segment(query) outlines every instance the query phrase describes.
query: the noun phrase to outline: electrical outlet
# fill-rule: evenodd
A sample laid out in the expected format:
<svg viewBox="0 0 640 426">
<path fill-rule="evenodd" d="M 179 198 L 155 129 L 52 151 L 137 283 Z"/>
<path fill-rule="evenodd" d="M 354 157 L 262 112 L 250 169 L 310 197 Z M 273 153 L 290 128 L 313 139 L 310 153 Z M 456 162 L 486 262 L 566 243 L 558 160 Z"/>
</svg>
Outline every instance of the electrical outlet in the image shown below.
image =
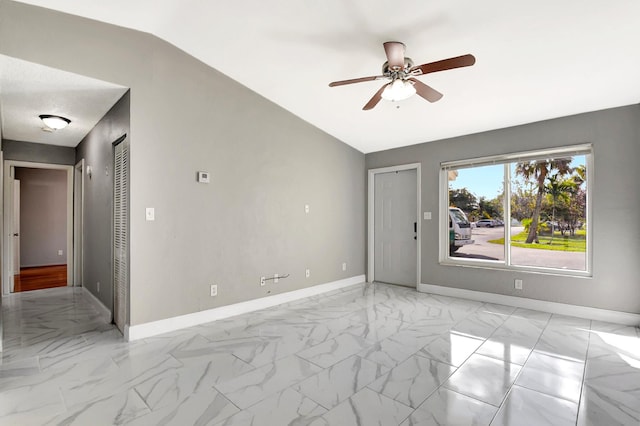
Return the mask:
<svg viewBox="0 0 640 426">
<path fill-rule="evenodd" d="M 218 292 L 218 286 L 214 284 L 213 283 L 210 287 L 210 296 L 213 297 L 217 296 Z"/>
<path fill-rule="evenodd" d="M 279 274 L 274 274 L 274 283 L 278 283 L 279 281 Z"/>
<path fill-rule="evenodd" d="M 307 213 L 307 215 L 310 211 L 310 207 L 309 204 L 305 204 L 304 209 L 305 209 L 305 213 Z"/>
<path fill-rule="evenodd" d="M 310 269 L 306 269 L 305 272 L 306 279 L 307 278 L 311 277 L 310 276 Z"/>
<path fill-rule="evenodd" d="M 97 292 L 100 293 L 100 282 L 97 282 Z"/>
<path fill-rule="evenodd" d="M 515 279 L 514 284 L 515 289 L 520 290 L 524 289 L 523 288 L 523 280 L 521 279 Z"/>
<path fill-rule="evenodd" d="M 346 271 L 347 269 L 347 263 L 345 262 L 343 263 L 342 264 L 342 271 Z"/>
<path fill-rule="evenodd" d="M 58 250 L 58 255 L 61 256 L 63 255 L 63 250 Z"/>
<path fill-rule="evenodd" d="M 266 278 L 264 276 L 260 278 L 260 284 L 261 286 L 265 286 L 266 282 Z"/>
</svg>

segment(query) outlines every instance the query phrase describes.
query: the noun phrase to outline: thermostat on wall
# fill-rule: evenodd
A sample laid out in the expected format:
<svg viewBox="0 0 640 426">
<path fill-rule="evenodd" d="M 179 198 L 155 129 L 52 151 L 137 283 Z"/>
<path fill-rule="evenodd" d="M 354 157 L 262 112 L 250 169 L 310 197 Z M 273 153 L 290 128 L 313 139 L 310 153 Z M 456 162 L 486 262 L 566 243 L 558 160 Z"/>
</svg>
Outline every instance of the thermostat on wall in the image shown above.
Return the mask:
<svg viewBox="0 0 640 426">
<path fill-rule="evenodd" d="M 197 175 L 197 179 L 199 183 L 209 183 L 210 181 L 210 176 L 209 172 L 203 171 L 198 171 Z"/>
</svg>

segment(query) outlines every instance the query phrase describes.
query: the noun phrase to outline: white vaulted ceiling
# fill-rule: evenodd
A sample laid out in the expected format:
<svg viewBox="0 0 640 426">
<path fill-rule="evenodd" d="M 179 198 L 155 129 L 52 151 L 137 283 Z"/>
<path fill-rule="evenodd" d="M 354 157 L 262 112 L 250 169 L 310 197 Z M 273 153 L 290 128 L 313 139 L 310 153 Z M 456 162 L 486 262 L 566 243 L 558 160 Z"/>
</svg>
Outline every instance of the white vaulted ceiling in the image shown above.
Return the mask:
<svg viewBox="0 0 640 426">
<path fill-rule="evenodd" d="M 636 0 L 603 1 L 582 0 L 523 2 L 490 0 L 375 2 L 363 0 L 334 0 L 312 1 L 289 0 L 228 2 L 193 0 L 116 0 L 110 1 L 32 0 L 28 3 L 151 33 L 180 48 L 312 124 L 361 151 L 369 152 L 563 116 L 640 102 L 640 24 L 640 3 Z M 331 81 L 379 74 L 385 58 L 382 42 L 401 41 L 407 45 L 406 55 L 419 64 L 471 53 L 478 59 L 474 66 L 418 77 L 445 95 L 441 101 L 431 104 L 416 96 L 398 103 L 383 101 L 370 112 L 361 109 L 383 83 L 378 81 L 328 88 Z"/>
</svg>

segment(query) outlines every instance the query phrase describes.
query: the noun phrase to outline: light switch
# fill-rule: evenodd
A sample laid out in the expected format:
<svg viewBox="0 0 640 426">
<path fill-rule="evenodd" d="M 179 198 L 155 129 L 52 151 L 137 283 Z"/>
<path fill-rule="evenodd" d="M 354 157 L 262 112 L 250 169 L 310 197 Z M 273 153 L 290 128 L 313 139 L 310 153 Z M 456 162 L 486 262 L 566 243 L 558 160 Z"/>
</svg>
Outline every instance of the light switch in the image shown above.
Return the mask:
<svg viewBox="0 0 640 426">
<path fill-rule="evenodd" d="M 151 207 L 147 207 L 149 208 L 146 208 L 146 220 L 149 221 L 154 221 L 155 219 L 155 209 Z"/>
<path fill-rule="evenodd" d="M 424 220 L 431 220 L 432 218 L 432 213 L 430 212 L 424 212 Z"/>
</svg>

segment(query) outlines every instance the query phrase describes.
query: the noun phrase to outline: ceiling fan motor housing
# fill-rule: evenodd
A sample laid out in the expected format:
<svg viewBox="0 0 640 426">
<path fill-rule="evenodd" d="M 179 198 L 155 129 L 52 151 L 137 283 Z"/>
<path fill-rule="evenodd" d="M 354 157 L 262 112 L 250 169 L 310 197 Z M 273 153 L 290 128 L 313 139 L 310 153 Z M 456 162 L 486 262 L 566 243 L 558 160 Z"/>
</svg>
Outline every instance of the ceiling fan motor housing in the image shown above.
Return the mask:
<svg viewBox="0 0 640 426">
<path fill-rule="evenodd" d="M 388 61 L 385 61 L 382 67 L 382 74 L 386 76 L 391 76 L 395 72 L 402 72 L 407 73 L 409 69 L 413 67 L 414 64 L 411 58 L 405 57 L 404 60 L 404 66 L 402 70 L 396 71 L 390 70 L 388 63 Z"/>
</svg>

